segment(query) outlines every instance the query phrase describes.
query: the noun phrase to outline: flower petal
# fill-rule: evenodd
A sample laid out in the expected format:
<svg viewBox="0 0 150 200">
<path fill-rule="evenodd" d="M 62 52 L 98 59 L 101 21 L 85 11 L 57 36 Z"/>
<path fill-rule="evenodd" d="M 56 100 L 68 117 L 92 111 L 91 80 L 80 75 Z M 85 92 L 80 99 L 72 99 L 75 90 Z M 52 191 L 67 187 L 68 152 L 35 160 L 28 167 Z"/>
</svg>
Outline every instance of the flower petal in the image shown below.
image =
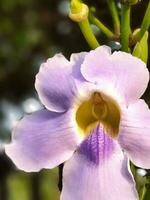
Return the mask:
<svg viewBox="0 0 150 200">
<path fill-rule="evenodd" d="M 118 100 L 128 105 L 128 103 L 133 102 L 139 98 L 141 97 L 141 96 L 144 92 L 147 86 L 149 79 L 149 73 L 144 62 L 128 53 L 122 52 L 114 52 L 112 55 L 109 48 L 105 46 L 102 46 L 92 51 L 86 56 L 82 66 L 81 67 L 81 71 L 85 79 L 89 81 L 93 82 L 99 85 L 99 87 L 104 93 L 108 93 L 110 95 L 115 95 Z"/>
<path fill-rule="evenodd" d="M 40 68 L 39 72 L 36 77 L 35 86 L 36 89 L 38 93 L 39 97 L 41 101 L 49 111 L 62 112 L 66 111 L 70 107 L 75 94 L 75 85 L 73 79 L 71 75 L 72 67 L 71 63 L 64 58 L 61 54 L 57 54 L 52 58 L 48 59 L 47 62 L 42 64 Z"/>
<path fill-rule="evenodd" d="M 89 136 L 88 141 L 82 143 L 80 148 L 73 156 L 69 161 L 67 161 L 64 167 L 63 188 L 61 196 L 61 200 L 101 200 L 99 199 L 106 200 L 120 200 L 120 193 L 122 200 L 137 200 L 138 198 L 137 193 L 135 189 L 135 184 L 131 175 L 128 169 L 127 158 L 123 154 L 121 150 L 119 145 L 103 132 L 102 129 L 99 129 L 100 132 L 95 132 L 93 136 Z M 99 149 L 99 156 L 97 153 Z M 99 162 L 97 161 L 99 157 Z"/>
<path fill-rule="evenodd" d="M 81 65 L 83 62 L 85 58 L 85 56 L 89 53 L 85 52 L 80 52 L 82 53 L 73 53 L 70 58 L 70 61 L 73 65 L 72 70 L 72 74 L 74 78 L 80 81 L 85 81 L 84 77 L 82 76 L 81 72 L 80 68 L 81 70 Z"/>
<path fill-rule="evenodd" d="M 7 155 L 11 158 L 18 168 L 28 172 L 33 171 L 38 171 L 43 168 L 52 168 L 56 166 L 65 161 L 72 156 L 73 152 L 76 148 L 79 141 L 79 137 L 75 134 L 73 126 L 70 121 L 70 115 L 69 111 L 66 113 L 62 114 L 46 111 L 48 110 L 42 110 L 34 113 L 23 118 L 18 124 L 15 129 L 13 134 L 12 143 L 8 144 L 5 148 Z"/>
<path fill-rule="evenodd" d="M 145 168 L 150 169 L 150 111 L 148 107 L 144 101 L 140 100 L 138 102 L 134 104 L 129 106 L 126 110 L 124 108 L 122 119 L 120 131 L 119 142 L 122 147 L 126 152 L 133 163 L 138 166 L 142 168 Z"/>
</svg>

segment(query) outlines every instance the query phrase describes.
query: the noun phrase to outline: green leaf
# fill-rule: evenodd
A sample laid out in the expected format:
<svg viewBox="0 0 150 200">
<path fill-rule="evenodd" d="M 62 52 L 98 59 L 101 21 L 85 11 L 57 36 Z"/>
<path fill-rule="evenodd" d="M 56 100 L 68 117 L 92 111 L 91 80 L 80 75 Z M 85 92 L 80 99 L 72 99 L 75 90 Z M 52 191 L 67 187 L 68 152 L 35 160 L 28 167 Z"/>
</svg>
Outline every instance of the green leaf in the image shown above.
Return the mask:
<svg viewBox="0 0 150 200">
<path fill-rule="evenodd" d="M 147 63 L 148 57 L 148 34 L 149 36 L 148 31 L 146 31 L 144 35 L 140 41 L 138 42 L 137 43 L 135 46 L 132 54 L 137 57 L 144 61 L 146 63 Z"/>
</svg>

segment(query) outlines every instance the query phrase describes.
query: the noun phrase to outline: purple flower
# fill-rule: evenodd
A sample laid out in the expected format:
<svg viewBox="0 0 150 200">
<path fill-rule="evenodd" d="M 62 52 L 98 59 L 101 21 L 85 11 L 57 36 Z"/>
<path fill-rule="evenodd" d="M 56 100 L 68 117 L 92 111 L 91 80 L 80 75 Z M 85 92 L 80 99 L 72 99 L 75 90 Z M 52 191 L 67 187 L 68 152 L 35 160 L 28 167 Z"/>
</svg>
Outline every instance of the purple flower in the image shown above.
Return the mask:
<svg viewBox="0 0 150 200">
<path fill-rule="evenodd" d="M 144 100 L 139 99 L 146 89 L 149 79 L 149 74 L 145 64 L 139 59 L 129 54 L 122 52 L 114 52 L 112 55 L 110 48 L 106 46 L 102 46 L 88 53 L 84 52 L 71 55 L 70 61 L 66 60 L 63 56 L 59 54 L 49 59 L 41 67 L 39 72 L 36 77 L 35 86 L 41 101 L 46 108 L 25 117 L 20 121 L 14 130 L 11 144 L 6 145 L 6 154 L 13 160 L 17 167 L 27 172 L 34 171 L 38 171 L 43 168 L 53 168 L 64 162 L 65 162 L 63 173 L 63 189 L 61 195 L 61 200 L 137 200 L 138 196 L 135 188 L 135 184 L 128 165 L 128 158 L 136 165 L 143 168 L 150 168 L 150 111 Z"/>
</svg>

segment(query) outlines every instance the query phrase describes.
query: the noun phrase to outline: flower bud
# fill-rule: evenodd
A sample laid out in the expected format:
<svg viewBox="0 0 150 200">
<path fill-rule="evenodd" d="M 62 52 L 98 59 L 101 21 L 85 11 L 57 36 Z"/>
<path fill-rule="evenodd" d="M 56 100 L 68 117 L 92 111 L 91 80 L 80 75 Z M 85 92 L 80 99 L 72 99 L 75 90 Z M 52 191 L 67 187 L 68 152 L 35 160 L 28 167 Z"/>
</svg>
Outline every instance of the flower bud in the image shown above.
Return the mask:
<svg viewBox="0 0 150 200">
<path fill-rule="evenodd" d="M 140 41 L 138 42 L 137 43 L 135 46 L 132 54 L 137 57 L 144 61 L 146 63 L 147 63 L 148 57 L 148 31 L 146 31 L 144 35 Z"/>
<path fill-rule="evenodd" d="M 77 22 L 81 22 L 83 21 L 88 17 L 89 9 L 87 5 L 82 3 L 78 0 L 73 0 L 71 1 L 70 10 L 69 16 L 73 21 Z"/>
<path fill-rule="evenodd" d="M 133 36 L 132 36 L 134 40 L 134 41 L 138 41 L 140 36 L 140 33 L 141 29 L 139 28 L 138 28 L 133 31 Z"/>
</svg>

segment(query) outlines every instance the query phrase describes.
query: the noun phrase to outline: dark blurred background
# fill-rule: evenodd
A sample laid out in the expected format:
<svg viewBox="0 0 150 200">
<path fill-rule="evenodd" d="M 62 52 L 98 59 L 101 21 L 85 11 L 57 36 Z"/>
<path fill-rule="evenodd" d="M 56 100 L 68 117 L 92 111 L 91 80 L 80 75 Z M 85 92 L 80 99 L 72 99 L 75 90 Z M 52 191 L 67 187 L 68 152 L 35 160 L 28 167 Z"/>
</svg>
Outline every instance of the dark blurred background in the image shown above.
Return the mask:
<svg viewBox="0 0 150 200">
<path fill-rule="evenodd" d="M 48 58 L 52 56 L 56 53 L 62 52 L 67 58 L 74 52 L 86 51 L 90 50 L 83 37 L 77 25 L 68 18 L 69 1 L 65 0 L 0 0 L 0 200 L 59 200 L 59 191 L 57 186 L 59 177 L 58 176 L 58 169 L 50 170 L 44 170 L 39 173 L 30 173 L 30 174 L 18 171 L 3 151 L 4 144 L 10 141 L 12 128 L 19 119 L 26 113 L 30 113 L 34 111 L 39 110 L 41 106 L 34 88 L 35 75 L 38 71 L 40 64 Z M 106 0 L 92 0 L 90 1 L 85 1 L 90 5 L 96 6 L 97 10 L 97 16 L 110 27 L 112 27 L 111 17 L 108 11 Z M 133 29 L 138 27 L 140 25 L 148 0 L 145 0 L 133 7 L 131 20 Z M 94 32 L 98 38 L 101 44 L 107 44 L 114 48 L 118 47 L 118 44 L 112 41 L 108 41 L 105 37 L 96 27 L 92 26 Z M 139 169 L 134 173 L 139 184 L 138 187 L 147 181 L 147 177 L 144 176 L 150 172 Z M 150 95 L 148 88 L 144 97 L 147 102 L 150 103 Z"/>
</svg>

